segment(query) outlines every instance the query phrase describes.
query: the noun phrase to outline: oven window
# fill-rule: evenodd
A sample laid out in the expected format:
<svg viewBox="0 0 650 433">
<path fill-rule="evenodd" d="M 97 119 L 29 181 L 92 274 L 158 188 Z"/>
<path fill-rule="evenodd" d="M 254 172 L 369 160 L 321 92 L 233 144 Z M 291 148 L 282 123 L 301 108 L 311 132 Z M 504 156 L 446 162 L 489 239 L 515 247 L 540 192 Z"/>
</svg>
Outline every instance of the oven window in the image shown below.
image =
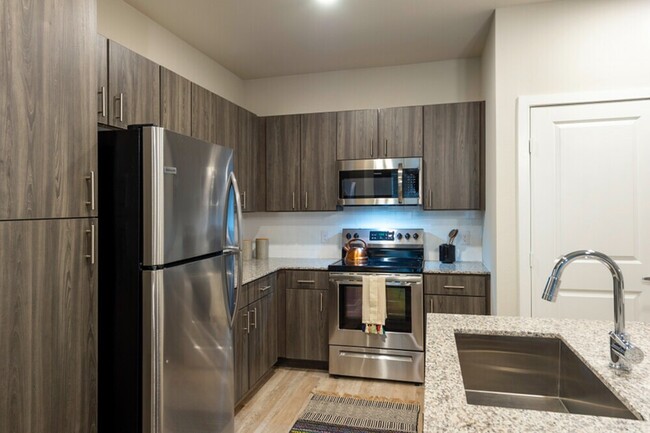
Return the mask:
<svg viewBox="0 0 650 433">
<path fill-rule="evenodd" d="M 386 302 L 387 316 L 385 327 L 387 332 L 397 332 L 408 333 L 412 332 L 411 289 L 411 287 L 395 286 L 387 285 L 386 290 Z M 362 289 L 360 285 L 345 285 L 341 284 L 339 287 L 339 329 L 357 330 L 361 330 L 362 306 Z"/>
<path fill-rule="evenodd" d="M 340 198 L 397 198 L 397 170 L 362 170 L 339 172 Z"/>
</svg>

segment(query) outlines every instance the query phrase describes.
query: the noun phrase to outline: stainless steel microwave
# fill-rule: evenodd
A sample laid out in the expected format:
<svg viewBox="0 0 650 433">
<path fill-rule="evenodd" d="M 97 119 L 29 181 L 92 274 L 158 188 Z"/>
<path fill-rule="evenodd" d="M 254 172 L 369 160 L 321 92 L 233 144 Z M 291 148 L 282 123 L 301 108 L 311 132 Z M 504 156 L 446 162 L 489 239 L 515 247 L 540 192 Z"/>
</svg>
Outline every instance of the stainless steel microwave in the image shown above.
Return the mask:
<svg viewBox="0 0 650 433">
<path fill-rule="evenodd" d="M 345 160 L 338 162 L 338 183 L 339 189 L 338 204 L 342 206 L 357 205 L 422 205 L 421 193 L 422 189 L 422 158 L 392 158 L 387 159 Z"/>
</svg>

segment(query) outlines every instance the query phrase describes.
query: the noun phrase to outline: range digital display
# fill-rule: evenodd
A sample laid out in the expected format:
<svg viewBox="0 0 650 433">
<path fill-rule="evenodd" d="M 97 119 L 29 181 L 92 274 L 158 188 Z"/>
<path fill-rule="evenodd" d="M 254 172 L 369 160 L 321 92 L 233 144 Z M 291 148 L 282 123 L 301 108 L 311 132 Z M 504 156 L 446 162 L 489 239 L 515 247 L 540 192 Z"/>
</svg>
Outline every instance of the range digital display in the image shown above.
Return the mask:
<svg viewBox="0 0 650 433">
<path fill-rule="evenodd" d="M 369 236 L 369 240 L 372 241 L 393 241 L 394 239 L 394 231 L 370 231 Z"/>
</svg>

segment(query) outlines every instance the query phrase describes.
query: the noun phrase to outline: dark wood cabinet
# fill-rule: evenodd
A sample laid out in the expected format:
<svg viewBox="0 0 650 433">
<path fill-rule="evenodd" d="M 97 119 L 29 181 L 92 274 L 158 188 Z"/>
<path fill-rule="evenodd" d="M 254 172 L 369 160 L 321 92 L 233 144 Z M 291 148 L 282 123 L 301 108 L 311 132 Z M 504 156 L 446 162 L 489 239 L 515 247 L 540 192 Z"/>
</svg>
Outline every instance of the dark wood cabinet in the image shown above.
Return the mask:
<svg viewBox="0 0 650 433">
<path fill-rule="evenodd" d="M 425 274 L 424 279 L 425 307 L 425 313 L 473 314 L 489 314 L 490 300 L 489 275 L 438 274 Z"/>
<path fill-rule="evenodd" d="M 285 356 L 290 359 L 316 361 L 328 361 L 329 353 L 328 304 L 328 272 L 322 271 L 285 271 L 286 286 L 285 295 Z"/>
<path fill-rule="evenodd" d="M 160 125 L 160 74 L 159 65 L 109 39 L 108 69 L 109 85 L 109 119 L 108 124 L 115 127 L 124 128 L 133 124 L 149 124 Z"/>
<path fill-rule="evenodd" d="M 260 119 L 252 113 L 240 107 L 238 116 L 239 126 L 239 140 L 237 149 L 238 169 L 236 173 L 239 184 L 242 204 L 242 210 L 245 212 L 253 212 L 264 211 L 266 207 L 265 199 L 266 195 L 265 176 L 266 171 L 265 162 L 265 153 L 264 140 L 260 140 Z"/>
<path fill-rule="evenodd" d="M 108 39 L 100 34 L 97 34 L 95 54 L 96 54 L 96 69 L 98 94 L 97 115 L 97 123 L 102 124 L 108 124 L 108 85 Z"/>
<path fill-rule="evenodd" d="M 301 166 L 301 211 L 332 211 L 336 210 L 338 195 L 336 157 L 336 113 L 317 113 L 301 115 L 301 152 L 300 156 Z"/>
<path fill-rule="evenodd" d="M 195 138 L 216 144 L 218 139 L 217 128 L 217 118 L 218 96 L 206 89 L 193 83 L 191 84 L 191 122 L 192 120 L 191 135 Z"/>
<path fill-rule="evenodd" d="M 292 211 L 301 209 L 300 164 L 300 115 L 290 115 L 288 116 L 274 116 L 266 118 L 266 158 L 267 176 L 266 187 L 267 211 Z"/>
<path fill-rule="evenodd" d="M 161 122 L 160 126 L 187 135 L 191 135 L 192 125 L 192 120 L 191 91 L 192 83 L 188 80 L 161 66 L 160 71 L 160 114 Z"/>
<path fill-rule="evenodd" d="M 378 125 L 378 110 L 374 109 L 363 110 L 347 111 L 337 113 L 337 148 L 336 155 L 338 160 L 376 158 L 380 157 L 377 151 Z"/>
<path fill-rule="evenodd" d="M 424 190 L 424 210 L 467 209 L 484 209 L 484 102 L 462 103 L 425 106 L 423 110 L 424 120 L 424 170 L 423 174 Z"/>
<path fill-rule="evenodd" d="M 216 120 L 217 136 L 217 144 L 228 147 L 236 151 L 238 150 L 239 130 L 239 122 L 238 117 L 240 109 L 238 106 L 219 96 L 217 96 L 217 116 Z M 237 162 L 237 158 L 235 158 L 235 172 L 238 172 Z"/>
<path fill-rule="evenodd" d="M 417 157 L 422 157 L 423 153 L 423 112 L 422 106 L 413 106 L 411 107 L 403 107 L 380 109 L 378 115 L 378 146 L 376 150 L 377 157 L 384 158 Z"/>
<path fill-rule="evenodd" d="M 238 311 L 233 328 L 234 365 L 235 387 L 235 399 L 238 403 L 271 369 L 278 359 L 277 325 L 278 319 L 276 285 L 276 273 L 244 285 L 240 298 L 240 304 L 244 304 Z"/>
<path fill-rule="evenodd" d="M 96 71 L 94 62 L 96 41 L 95 2 L 82 0 L 25 2 L 16 0 L 2 1 L 0 20 L 0 117 L 0 220 L 21 219 L 84 217 L 97 215 L 96 210 L 86 205 L 90 195 L 90 184 L 84 178 L 97 168 L 96 123 Z"/>
<path fill-rule="evenodd" d="M 90 263 L 95 254 L 89 250 L 94 244 L 90 237 L 97 225 L 97 219 L 57 219 L 48 220 L 0 222 L 0 335 L 0 352 L 4 360 L 0 364 L 0 409 L 0 432 L 96 432 L 97 428 L 97 281 L 96 264 Z"/>
</svg>

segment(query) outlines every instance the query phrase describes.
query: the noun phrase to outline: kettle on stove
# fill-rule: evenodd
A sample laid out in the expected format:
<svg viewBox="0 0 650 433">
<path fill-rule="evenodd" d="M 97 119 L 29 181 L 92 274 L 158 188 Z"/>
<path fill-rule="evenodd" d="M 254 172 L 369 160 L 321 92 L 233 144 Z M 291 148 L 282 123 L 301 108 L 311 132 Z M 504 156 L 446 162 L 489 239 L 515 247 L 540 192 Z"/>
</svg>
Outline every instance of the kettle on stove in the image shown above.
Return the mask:
<svg viewBox="0 0 650 433">
<path fill-rule="evenodd" d="M 348 265 L 355 265 L 366 264 L 368 260 L 367 245 L 365 241 L 361 239 L 350 239 L 343 248 L 346 252 L 346 257 L 345 255 L 344 262 Z M 354 243 L 360 243 L 364 246 L 353 246 Z"/>
</svg>

